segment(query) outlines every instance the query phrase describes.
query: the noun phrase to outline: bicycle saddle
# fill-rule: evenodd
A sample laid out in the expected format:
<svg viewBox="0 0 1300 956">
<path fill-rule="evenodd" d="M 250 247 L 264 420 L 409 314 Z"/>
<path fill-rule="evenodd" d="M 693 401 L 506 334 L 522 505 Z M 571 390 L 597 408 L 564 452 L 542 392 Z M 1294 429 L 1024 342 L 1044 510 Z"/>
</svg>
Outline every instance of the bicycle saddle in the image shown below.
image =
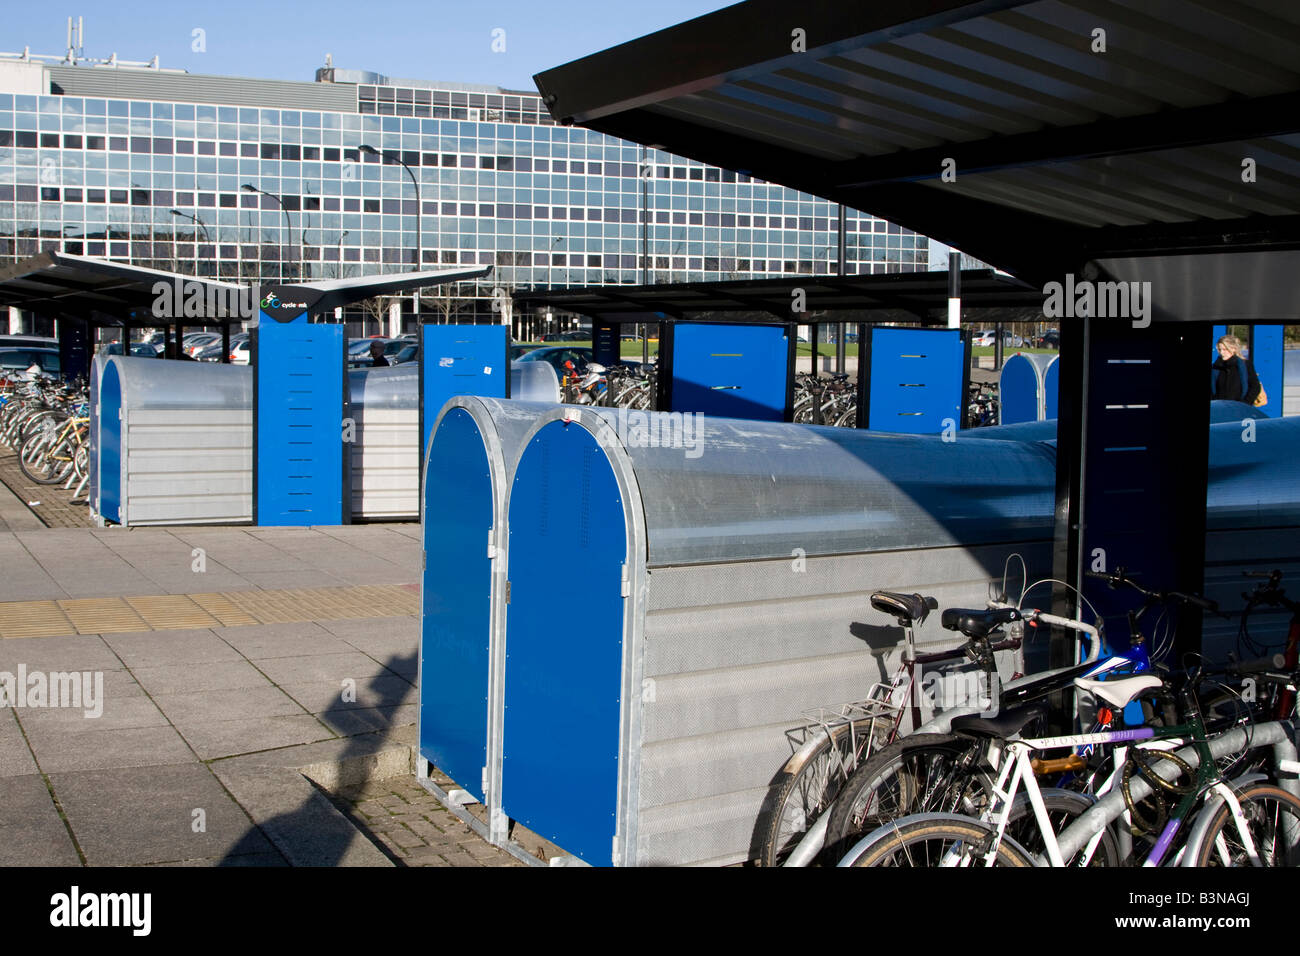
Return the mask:
<svg viewBox="0 0 1300 956">
<path fill-rule="evenodd" d="M 1162 686 L 1163 682 L 1158 676 L 1147 674 L 1119 680 L 1100 681 L 1083 678 L 1076 678 L 1073 685 L 1094 695 L 1114 707 L 1122 708 L 1147 690 Z"/>
<path fill-rule="evenodd" d="M 967 736 L 1008 738 L 1014 736 L 1033 720 L 1045 715 L 1045 708 L 1040 704 L 1012 709 L 995 717 L 988 718 L 972 715 L 956 717 L 951 722 L 951 732 Z"/>
<path fill-rule="evenodd" d="M 985 638 L 998 626 L 1022 619 L 1018 609 L 1010 608 L 976 609 L 950 608 L 943 611 L 940 623 L 944 629 L 958 631 L 972 638 Z"/>
<path fill-rule="evenodd" d="M 936 598 L 923 596 L 919 593 L 909 594 L 885 591 L 875 591 L 870 598 L 871 606 L 880 612 L 894 616 L 902 627 L 910 626 L 912 622 L 921 623 L 926 619 L 930 610 L 937 609 L 938 605 Z"/>
</svg>

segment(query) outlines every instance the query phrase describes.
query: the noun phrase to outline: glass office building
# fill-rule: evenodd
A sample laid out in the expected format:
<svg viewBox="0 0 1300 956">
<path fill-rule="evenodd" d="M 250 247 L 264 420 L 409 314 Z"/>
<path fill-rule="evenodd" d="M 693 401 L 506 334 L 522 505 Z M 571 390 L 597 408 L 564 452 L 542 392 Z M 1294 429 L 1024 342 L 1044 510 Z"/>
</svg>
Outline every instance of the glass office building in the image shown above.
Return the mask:
<svg viewBox="0 0 1300 956">
<path fill-rule="evenodd" d="M 822 199 L 577 128 L 554 125 L 536 93 L 388 79 L 374 74 L 325 68 L 311 84 L 196 75 L 158 70 L 62 65 L 0 59 L 0 263 L 50 249 L 244 281 L 338 277 L 415 268 L 493 265 L 493 277 L 426 297 L 421 310 L 492 321 L 492 289 L 753 278 L 837 271 L 838 206 Z M 845 225 L 848 274 L 927 269 L 927 239 L 865 214 L 848 210 Z"/>
</svg>

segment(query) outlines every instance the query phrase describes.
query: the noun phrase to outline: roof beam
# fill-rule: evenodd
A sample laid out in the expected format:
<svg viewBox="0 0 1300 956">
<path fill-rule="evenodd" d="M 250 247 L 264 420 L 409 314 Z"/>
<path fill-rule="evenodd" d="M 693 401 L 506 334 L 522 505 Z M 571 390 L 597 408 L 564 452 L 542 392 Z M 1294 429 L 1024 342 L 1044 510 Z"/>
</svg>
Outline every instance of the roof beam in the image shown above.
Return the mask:
<svg viewBox="0 0 1300 956">
<path fill-rule="evenodd" d="M 969 143 L 954 143 L 927 149 L 891 153 L 884 156 L 841 163 L 833 174 L 843 186 L 860 187 L 886 183 L 936 179 L 942 174 L 944 159 L 955 159 L 957 176 L 1003 169 L 1032 166 L 1050 162 L 1071 161 L 1300 133 L 1300 93 L 1291 92 L 1267 97 L 1229 101 L 1208 106 L 1176 110 L 1006 136 L 992 137 Z"/>
</svg>

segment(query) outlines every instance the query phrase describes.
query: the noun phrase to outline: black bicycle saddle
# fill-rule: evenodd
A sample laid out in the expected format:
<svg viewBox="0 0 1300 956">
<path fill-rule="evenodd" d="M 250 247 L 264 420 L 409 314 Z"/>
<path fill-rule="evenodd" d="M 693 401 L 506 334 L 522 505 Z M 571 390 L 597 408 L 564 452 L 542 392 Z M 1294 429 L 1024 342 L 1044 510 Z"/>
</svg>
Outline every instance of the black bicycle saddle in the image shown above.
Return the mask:
<svg viewBox="0 0 1300 956">
<path fill-rule="evenodd" d="M 1012 608 L 974 609 L 958 608 L 950 608 L 943 611 L 941 619 L 942 628 L 957 631 L 973 638 L 986 638 L 995 627 L 1022 619 L 1018 609 Z"/>
<path fill-rule="evenodd" d="M 908 594 L 878 590 L 871 595 L 870 600 L 873 608 L 896 618 L 901 626 L 910 626 L 914 621 L 919 624 L 925 620 L 931 610 L 937 609 L 938 605 L 936 598 L 924 596 L 918 593 Z"/>
</svg>

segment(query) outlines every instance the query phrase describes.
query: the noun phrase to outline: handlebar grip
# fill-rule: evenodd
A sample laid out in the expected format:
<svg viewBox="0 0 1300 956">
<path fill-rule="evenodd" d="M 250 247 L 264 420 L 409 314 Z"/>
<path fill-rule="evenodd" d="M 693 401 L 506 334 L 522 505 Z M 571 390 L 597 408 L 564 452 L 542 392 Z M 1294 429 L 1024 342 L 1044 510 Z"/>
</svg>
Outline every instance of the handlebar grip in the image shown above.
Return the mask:
<svg viewBox="0 0 1300 956">
<path fill-rule="evenodd" d="M 1179 592 L 1169 592 L 1169 596 L 1181 600 L 1205 610 L 1216 612 L 1219 610 L 1217 602 L 1196 595 L 1192 595 Z"/>
<path fill-rule="evenodd" d="M 1285 669 L 1285 659 L 1283 654 L 1278 653 L 1268 657 L 1260 658 L 1236 663 L 1231 667 L 1236 671 L 1244 673 L 1254 673 Z"/>
</svg>

